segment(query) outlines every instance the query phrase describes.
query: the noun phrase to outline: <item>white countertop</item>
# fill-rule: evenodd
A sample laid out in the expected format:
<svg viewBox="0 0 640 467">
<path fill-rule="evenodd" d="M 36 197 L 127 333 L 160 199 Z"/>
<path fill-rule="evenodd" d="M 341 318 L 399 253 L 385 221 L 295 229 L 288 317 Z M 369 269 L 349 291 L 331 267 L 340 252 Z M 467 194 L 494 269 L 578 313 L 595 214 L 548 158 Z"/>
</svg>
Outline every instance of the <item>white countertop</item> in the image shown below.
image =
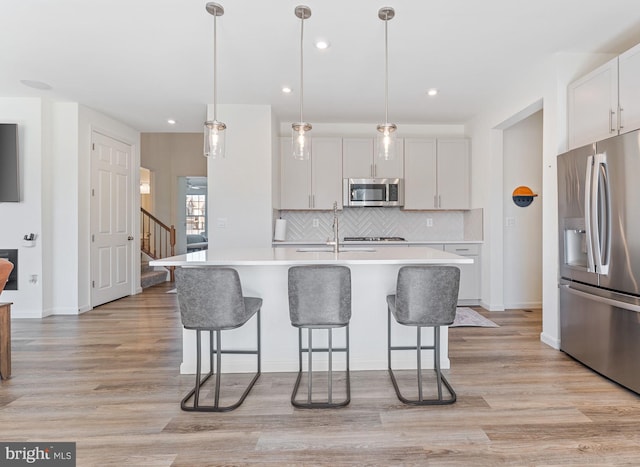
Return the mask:
<svg viewBox="0 0 640 467">
<path fill-rule="evenodd" d="M 378 245 L 373 245 L 368 248 L 362 246 L 352 247 L 352 251 L 342 251 L 338 253 L 317 251 L 301 251 L 297 248 L 280 247 L 276 248 L 239 248 L 209 249 L 157 260 L 150 261 L 150 266 L 259 266 L 313 264 L 472 264 L 474 259 L 427 247 L 418 247 L 378 248 Z"/>
</svg>

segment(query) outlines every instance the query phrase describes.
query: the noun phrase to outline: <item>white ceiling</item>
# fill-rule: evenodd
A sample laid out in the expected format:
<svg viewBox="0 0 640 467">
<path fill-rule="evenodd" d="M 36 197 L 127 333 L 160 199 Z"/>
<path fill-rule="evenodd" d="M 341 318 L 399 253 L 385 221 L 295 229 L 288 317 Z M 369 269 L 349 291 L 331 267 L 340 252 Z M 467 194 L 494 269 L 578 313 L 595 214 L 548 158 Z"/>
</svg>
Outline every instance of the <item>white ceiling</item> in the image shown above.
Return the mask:
<svg viewBox="0 0 640 467">
<path fill-rule="evenodd" d="M 295 5 L 307 4 L 313 13 L 305 23 L 305 45 L 304 120 L 312 123 L 347 122 L 379 123 L 384 120 L 384 24 L 376 15 L 381 6 L 393 6 L 397 16 L 389 22 L 389 121 L 396 123 L 464 123 L 487 106 L 515 80 L 525 75 L 532 66 L 557 52 L 619 53 L 640 40 L 640 4 L 635 0 L 328 0 L 219 0 L 226 12 L 218 21 L 218 102 L 222 104 L 270 104 L 282 122 L 299 120 L 299 61 L 300 21 L 294 14 Z M 0 0 L 0 96 L 44 96 L 81 103 L 112 116 L 144 132 L 201 131 L 206 105 L 213 101 L 213 17 L 205 11 L 206 0 Z M 26 79 L 46 82 L 54 88 L 49 91 L 32 90 L 19 82 Z M 312 46 L 316 38 L 327 38 L 332 46 L 323 52 Z M 428 98 L 425 91 L 433 86 L 440 90 L 439 97 Z M 285 83 L 295 90 L 288 96 L 280 91 Z M 168 117 L 178 121 L 173 128 L 166 123 Z"/>
</svg>

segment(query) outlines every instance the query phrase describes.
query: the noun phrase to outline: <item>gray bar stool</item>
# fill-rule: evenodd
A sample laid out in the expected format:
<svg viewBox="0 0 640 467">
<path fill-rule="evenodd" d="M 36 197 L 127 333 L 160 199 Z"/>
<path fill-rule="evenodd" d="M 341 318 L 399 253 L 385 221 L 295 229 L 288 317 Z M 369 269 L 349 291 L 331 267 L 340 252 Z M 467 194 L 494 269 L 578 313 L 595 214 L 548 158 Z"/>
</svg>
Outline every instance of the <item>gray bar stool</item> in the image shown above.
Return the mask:
<svg viewBox="0 0 640 467">
<path fill-rule="evenodd" d="M 346 406 L 350 401 L 349 346 L 349 322 L 351 315 L 351 276 L 349 267 L 326 265 L 292 266 L 288 272 L 288 285 L 290 318 L 293 326 L 298 328 L 299 354 L 299 370 L 291 398 L 292 405 L 301 408 L 329 408 Z M 313 384 L 312 353 L 314 352 L 328 352 L 328 390 L 326 403 L 312 400 Z M 333 352 L 346 352 L 346 399 L 339 402 L 333 402 Z M 307 352 L 308 358 L 307 379 L 308 385 L 306 402 L 296 401 L 303 371 L 303 352 Z M 328 329 L 328 348 L 313 348 L 312 337 L 314 329 Z M 333 328 L 346 327 L 346 345 L 342 348 L 333 348 L 332 337 Z M 306 349 L 302 344 L 302 328 L 308 329 L 308 340 Z"/>
<path fill-rule="evenodd" d="M 183 327 L 196 330 L 197 342 L 197 362 L 195 387 L 181 400 L 181 408 L 186 411 L 223 412 L 232 410 L 241 405 L 259 377 L 261 372 L 260 331 L 260 310 L 263 299 L 250 297 L 243 297 L 240 279 L 236 270 L 228 268 L 178 268 L 175 272 L 177 294 Z M 257 372 L 237 402 L 227 406 L 220 406 L 221 354 L 248 354 L 257 356 Z M 242 326 L 251 319 L 256 314 L 257 342 L 256 350 L 242 350 L 222 349 L 221 340 L 221 331 L 234 329 Z M 208 331 L 210 346 L 209 352 L 210 362 L 209 373 L 201 380 L 201 331 Z M 213 405 L 201 405 L 199 400 L 201 389 L 214 372 L 215 367 L 215 391 Z M 186 403 L 193 397 L 192 405 Z M 215 366 L 213 357 L 215 353 L 216 359 Z M 216 335 L 214 348 L 214 330 Z"/>
<path fill-rule="evenodd" d="M 401 267 L 398 273 L 396 295 L 387 295 L 388 313 L 388 370 L 397 396 L 403 403 L 413 405 L 437 405 L 450 404 L 456 402 L 456 395 L 452 387 L 442 374 L 440 366 L 440 327 L 452 324 L 455 318 L 459 287 L 460 270 L 453 266 L 438 266 L 416 265 Z M 418 399 L 407 399 L 401 393 L 391 365 L 391 352 L 395 350 L 416 350 L 417 354 Z M 423 392 L 421 350 L 434 350 L 434 366 L 437 384 L 437 398 L 424 399 Z M 417 346 L 391 346 L 391 315 L 393 315 L 397 323 L 407 326 L 415 326 L 417 330 Z M 423 346 L 421 342 L 421 327 L 434 327 L 434 346 Z M 442 383 L 448 389 L 449 397 L 443 398 Z"/>
</svg>

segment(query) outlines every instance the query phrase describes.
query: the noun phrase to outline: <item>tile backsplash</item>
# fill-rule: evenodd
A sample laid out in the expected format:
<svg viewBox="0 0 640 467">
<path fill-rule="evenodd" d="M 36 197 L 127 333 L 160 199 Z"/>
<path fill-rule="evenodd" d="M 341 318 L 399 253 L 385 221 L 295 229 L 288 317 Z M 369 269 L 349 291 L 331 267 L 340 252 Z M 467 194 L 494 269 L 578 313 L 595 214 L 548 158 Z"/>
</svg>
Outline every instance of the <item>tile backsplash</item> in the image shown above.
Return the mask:
<svg viewBox="0 0 640 467">
<path fill-rule="evenodd" d="M 345 208 L 339 212 L 339 234 L 341 239 L 347 236 L 395 236 L 402 237 L 409 241 L 433 241 L 482 240 L 482 210 L 458 211 L 404 211 L 399 208 Z M 287 220 L 287 228 L 286 241 L 299 242 L 309 241 L 310 242 L 325 241 L 332 235 L 333 211 L 280 211 L 280 217 Z"/>
</svg>

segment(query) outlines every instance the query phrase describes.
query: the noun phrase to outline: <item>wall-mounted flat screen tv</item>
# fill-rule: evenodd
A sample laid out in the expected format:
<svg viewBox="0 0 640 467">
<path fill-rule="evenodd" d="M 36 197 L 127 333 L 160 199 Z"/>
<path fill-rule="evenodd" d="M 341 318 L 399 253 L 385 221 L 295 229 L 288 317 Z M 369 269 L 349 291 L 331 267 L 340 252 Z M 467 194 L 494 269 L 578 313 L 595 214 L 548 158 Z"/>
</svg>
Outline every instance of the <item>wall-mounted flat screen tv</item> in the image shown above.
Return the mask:
<svg viewBox="0 0 640 467">
<path fill-rule="evenodd" d="M 18 144 L 18 125 L 13 123 L 0 123 L 0 202 L 19 202 L 20 198 L 19 187 L 19 176 L 18 169 L 19 165 Z"/>
</svg>

